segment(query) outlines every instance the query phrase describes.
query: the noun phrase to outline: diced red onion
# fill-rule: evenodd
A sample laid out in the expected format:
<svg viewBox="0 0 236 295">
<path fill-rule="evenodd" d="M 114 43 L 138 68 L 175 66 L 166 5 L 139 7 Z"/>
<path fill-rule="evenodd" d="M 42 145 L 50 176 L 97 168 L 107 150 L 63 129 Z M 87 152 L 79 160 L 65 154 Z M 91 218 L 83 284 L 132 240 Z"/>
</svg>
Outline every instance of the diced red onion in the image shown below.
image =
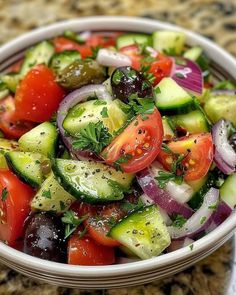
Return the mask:
<svg viewBox="0 0 236 295">
<path fill-rule="evenodd" d="M 99 159 L 89 151 L 74 150 L 72 146 L 72 142 L 74 141 L 73 137 L 67 136 L 63 127 L 63 122 L 68 113 L 69 109 L 70 109 L 79 103 L 85 101 L 90 97 L 96 96 L 100 99 L 108 101 L 112 100 L 111 96 L 104 85 L 98 85 L 95 84 L 91 85 L 84 86 L 68 94 L 60 104 L 58 111 L 57 122 L 58 127 L 63 141 L 66 146 L 72 155 L 73 155 L 77 158 L 82 160 L 86 158 Z"/>
<path fill-rule="evenodd" d="M 82 39 L 86 41 L 91 35 L 92 34 L 91 31 L 85 31 L 79 34 L 79 35 L 81 38 Z"/>
<path fill-rule="evenodd" d="M 230 216 L 233 210 L 232 209 L 232 208 L 223 201 L 221 201 L 217 209 L 214 214 L 213 218 L 213 222 L 217 225 L 221 224 L 224 221 Z"/>
<path fill-rule="evenodd" d="M 169 216 L 162 208 L 158 207 L 161 215 L 166 225 L 171 225 L 172 222 Z M 151 205 L 156 203 L 149 197 L 145 194 L 142 194 L 140 197 L 142 201 L 145 205 Z"/>
<path fill-rule="evenodd" d="M 121 53 L 115 52 L 115 51 L 103 48 L 98 51 L 98 52 L 96 60 L 100 65 L 108 67 L 114 67 L 131 66 L 132 64 L 130 57 Z"/>
<path fill-rule="evenodd" d="M 191 186 L 184 182 L 180 183 L 182 184 L 177 184 L 173 181 L 169 181 L 164 189 L 171 197 L 181 204 L 186 203 L 190 200 L 193 194 L 193 190 Z M 165 171 L 157 161 L 153 162 L 150 168 L 151 172 L 153 173 L 153 177 L 156 177 L 160 171 Z"/>
<path fill-rule="evenodd" d="M 158 186 L 147 168 L 138 173 L 137 178 L 139 184 L 143 190 L 145 194 L 170 215 L 174 213 L 180 214 L 184 216 L 185 218 L 189 218 L 193 213 L 193 211 L 190 207 L 185 204 L 181 204 L 171 197 L 166 191 L 162 189 Z"/>
<path fill-rule="evenodd" d="M 177 239 L 185 237 L 192 237 L 201 232 L 205 230 L 211 224 L 214 214 L 215 207 L 218 206 L 219 200 L 219 190 L 214 188 L 212 188 L 205 194 L 203 203 L 199 209 L 189 218 L 181 228 L 179 228 L 172 226 L 168 227 L 168 232 L 169 230 L 170 235 L 173 239 Z"/>
<path fill-rule="evenodd" d="M 230 174 L 235 171 L 236 161 L 236 154 L 234 150 L 228 141 L 229 131 L 228 125 L 230 125 L 230 122 L 224 119 L 221 119 L 213 126 L 212 131 L 213 140 L 215 147 L 215 151 L 214 160 L 217 166 L 222 172 L 226 174 Z"/>
<path fill-rule="evenodd" d="M 180 249 L 184 247 L 186 247 L 190 245 L 194 242 L 194 240 L 187 237 L 186 238 L 177 240 L 172 240 L 170 245 L 167 250 L 168 252 L 172 252 L 176 250 Z"/>
<path fill-rule="evenodd" d="M 153 47 L 147 46 L 145 49 L 150 55 L 152 58 L 156 58 L 158 55 L 158 53 Z"/>
<path fill-rule="evenodd" d="M 194 62 L 188 59 L 181 57 L 179 57 L 175 59 L 175 63 L 174 70 L 172 76 L 173 79 L 182 87 L 186 90 L 194 94 L 201 95 L 203 90 L 203 77 L 202 72 L 198 65 Z"/>
</svg>

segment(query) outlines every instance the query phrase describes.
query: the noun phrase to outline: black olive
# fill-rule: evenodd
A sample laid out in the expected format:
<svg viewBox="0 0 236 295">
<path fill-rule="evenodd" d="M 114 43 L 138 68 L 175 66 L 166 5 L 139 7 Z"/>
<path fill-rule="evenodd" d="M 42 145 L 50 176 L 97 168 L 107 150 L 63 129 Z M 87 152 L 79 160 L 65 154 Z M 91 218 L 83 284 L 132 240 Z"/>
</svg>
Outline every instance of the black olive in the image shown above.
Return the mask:
<svg viewBox="0 0 236 295">
<path fill-rule="evenodd" d="M 64 227 L 59 217 L 49 213 L 42 212 L 33 214 L 26 222 L 26 229 L 25 233 L 24 240 L 23 252 L 36 257 L 47 260 L 59 262 L 66 262 L 66 244 L 64 238 Z"/>
<path fill-rule="evenodd" d="M 128 102 L 131 97 L 132 99 L 132 95 L 137 95 L 137 97 L 142 98 L 153 97 L 153 89 L 151 84 L 143 75 L 143 74 L 137 71 L 131 67 L 127 66 L 128 67 L 120 67 L 115 70 L 112 74 L 111 79 L 111 84 L 113 95 L 114 97 L 119 99 L 125 102 Z"/>
<path fill-rule="evenodd" d="M 235 133 L 230 137 L 229 142 L 230 144 L 233 148 L 236 153 L 236 133 Z"/>
</svg>

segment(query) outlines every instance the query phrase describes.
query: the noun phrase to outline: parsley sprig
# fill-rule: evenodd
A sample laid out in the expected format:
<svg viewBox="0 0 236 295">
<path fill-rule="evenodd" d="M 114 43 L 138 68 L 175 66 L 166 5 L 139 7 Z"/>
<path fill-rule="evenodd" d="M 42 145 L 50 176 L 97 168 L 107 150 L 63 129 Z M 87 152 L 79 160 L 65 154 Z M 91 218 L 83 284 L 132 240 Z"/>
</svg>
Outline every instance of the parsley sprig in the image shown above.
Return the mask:
<svg viewBox="0 0 236 295">
<path fill-rule="evenodd" d="M 178 228 L 182 228 L 184 224 L 185 224 L 187 220 L 183 215 L 179 214 L 174 214 L 174 216 L 173 214 L 171 218 L 172 220 L 172 226 Z"/>
<path fill-rule="evenodd" d="M 87 215 L 83 216 L 80 219 L 73 211 L 69 210 L 70 211 L 65 212 L 62 218 L 61 219 L 62 221 L 65 225 L 65 239 L 67 239 L 77 228 L 80 224 L 88 218 L 88 216 Z"/>
<path fill-rule="evenodd" d="M 8 191 L 6 187 L 2 189 L 1 198 L 2 201 L 6 201 L 6 200 L 8 196 Z"/>
<path fill-rule="evenodd" d="M 111 141 L 112 137 L 108 130 L 103 124 L 100 120 L 99 122 L 95 123 L 91 122 L 85 127 L 81 129 L 80 130 L 77 134 L 78 139 L 75 140 L 72 145 L 74 149 L 87 150 L 89 150 L 99 155 L 103 148 L 107 146 Z"/>
</svg>

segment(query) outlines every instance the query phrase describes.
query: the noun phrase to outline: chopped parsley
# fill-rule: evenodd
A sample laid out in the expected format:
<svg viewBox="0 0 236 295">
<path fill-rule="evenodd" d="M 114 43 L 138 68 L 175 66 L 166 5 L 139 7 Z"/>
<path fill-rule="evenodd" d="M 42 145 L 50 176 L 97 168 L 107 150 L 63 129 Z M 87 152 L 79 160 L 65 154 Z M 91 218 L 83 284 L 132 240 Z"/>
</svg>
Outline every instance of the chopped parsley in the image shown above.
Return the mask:
<svg viewBox="0 0 236 295">
<path fill-rule="evenodd" d="M 213 204 L 209 206 L 208 205 L 208 209 L 216 210 L 218 206 L 218 204 Z"/>
<path fill-rule="evenodd" d="M 150 67 L 151 69 L 150 65 L 148 65 L 142 64 L 141 67 L 140 71 L 141 71 L 145 79 L 151 84 L 155 81 L 156 78 L 155 77 L 153 73 L 150 73 Z"/>
<path fill-rule="evenodd" d="M 102 118 L 108 118 L 108 111 L 107 107 L 103 107 L 102 111 L 101 112 Z"/>
<path fill-rule="evenodd" d="M 46 198 L 51 199 L 51 192 L 49 189 L 48 191 L 44 190 L 42 193 L 42 196 Z"/>
<path fill-rule="evenodd" d="M 173 214 L 171 218 L 172 220 L 172 226 L 178 228 L 182 228 L 184 224 L 185 224 L 187 220 L 183 215 L 179 214 L 174 214 L 174 216 Z"/>
<path fill-rule="evenodd" d="M 156 94 L 160 94 L 161 92 L 160 87 L 158 87 L 154 88 L 155 95 Z"/>
<path fill-rule="evenodd" d="M 70 211 L 65 212 L 62 218 L 61 219 L 62 221 L 65 225 L 65 239 L 69 237 L 83 221 L 85 221 L 88 217 L 87 215 L 83 216 L 80 219 L 73 211 L 69 210 Z"/>
<path fill-rule="evenodd" d="M 177 72 L 176 74 L 175 72 L 175 76 L 179 78 L 184 79 L 186 77 L 181 73 Z"/>
<path fill-rule="evenodd" d="M 194 245 L 192 244 L 190 244 L 189 247 L 192 252 Z"/>
<path fill-rule="evenodd" d="M 201 226 L 204 222 L 205 224 L 205 222 L 207 218 L 208 217 L 204 216 L 202 217 L 201 217 L 200 222 Z"/>
<path fill-rule="evenodd" d="M 152 98 L 134 98 L 136 99 L 131 99 L 129 103 L 130 109 L 131 107 L 131 113 L 132 111 L 135 117 L 135 115 L 144 114 L 151 114 L 154 112 L 155 108 L 155 104 Z"/>
<path fill-rule="evenodd" d="M 107 103 L 107 102 L 103 100 L 98 99 L 92 104 L 94 105 L 98 105 L 96 106 L 102 105 L 106 105 Z"/>
<path fill-rule="evenodd" d="M 66 208 L 66 206 L 64 202 L 62 201 L 60 201 L 60 208 L 63 212 Z"/>
<path fill-rule="evenodd" d="M 124 75 L 123 72 L 118 69 L 113 73 L 112 78 L 112 82 L 116 85 L 117 85 L 121 82 L 121 78 L 122 79 Z"/>
<path fill-rule="evenodd" d="M 140 198 L 138 202 L 139 203 L 135 203 L 125 202 L 121 203 L 121 208 L 128 211 L 128 212 L 133 211 L 135 211 L 141 209 L 143 206 L 143 204 Z"/>
<path fill-rule="evenodd" d="M 103 124 L 100 120 L 99 122 L 95 123 L 91 122 L 85 127 L 79 130 L 79 132 L 75 135 L 79 138 L 72 143 L 74 149 L 89 150 L 99 155 L 103 148 L 110 144 L 112 137 L 108 130 Z"/>
<path fill-rule="evenodd" d="M 2 189 L 1 198 L 2 201 L 6 201 L 6 200 L 8 196 L 8 191 L 6 187 Z"/>
<path fill-rule="evenodd" d="M 79 239 L 83 237 L 84 237 L 87 232 L 87 228 L 86 227 L 83 229 L 84 230 L 80 232 L 79 235 Z"/>
<path fill-rule="evenodd" d="M 113 164 L 113 165 L 118 171 L 122 171 L 123 172 L 121 165 L 128 162 L 131 158 L 132 160 L 132 155 L 130 154 L 126 154 L 122 156 L 116 160 Z"/>
</svg>

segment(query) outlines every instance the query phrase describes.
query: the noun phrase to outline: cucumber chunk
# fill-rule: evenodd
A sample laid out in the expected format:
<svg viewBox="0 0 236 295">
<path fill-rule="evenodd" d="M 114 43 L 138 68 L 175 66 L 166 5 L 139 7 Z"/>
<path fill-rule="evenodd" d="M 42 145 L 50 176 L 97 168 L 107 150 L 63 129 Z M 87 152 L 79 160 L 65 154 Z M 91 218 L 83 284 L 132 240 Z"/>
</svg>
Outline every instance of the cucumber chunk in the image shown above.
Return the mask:
<svg viewBox="0 0 236 295">
<path fill-rule="evenodd" d="M 55 177 L 53 173 L 51 173 L 49 177 L 44 181 L 40 189 L 34 197 L 31 203 L 31 207 L 33 210 L 48 211 L 52 211 L 56 213 L 62 213 L 68 210 L 71 205 L 76 199 L 66 191 L 63 188 L 58 182 Z"/>
<path fill-rule="evenodd" d="M 136 43 L 141 44 L 145 44 L 150 45 L 150 36 L 145 34 L 134 34 L 130 33 L 132 34 L 126 34 L 119 36 L 116 40 L 116 45 L 118 49 L 119 49 L 125 46 L 131 45 Z"/>
<path fill-rule="evenodd" d="M 19 140 L 19 146 L 22 151 L 40 153 L 50 158 L 55 156 L 55 151 L 58 135 L 57 130 L 55 126 L 49 122 L 44 122 L 23 135 Z"/>
<path fill-rule="evenodd" d="M 152 36 L 153 38 L 153 48 L 158 51 L 172 55 L 180 55 L 183 50 L 184 45 L 185 43 L 186 37 L 184 33 L 175 31 L 166 31 L 162 30 L 164 31 L 158 31 L 154 32 Z"/>
<path fill-rule="evenodd" d="M 206 121 L 205 117 L 201 111 L 199 110 L 195 110 L 186 114 L 180 115 L 171 116 L 170 118 L 175 128 L 180 127 L 186 130 L 190 133 L 195 133 L 208 132 L 209 130 L 208 122 Z"/>
<path fill-rule="evenodd" d="M 57 74 L 59 73 L 68 66 L 78 59 L 81 59 L 81 56 L 79 52 L 74 50 L 67 50 L 69 51 L 64 51 L 59 53 L 55 53 L 52 57 L 49 64 L 50 68 Z"/>
<path fill-rule="evenodd" d="M 7 168 L 8 168 L 8 166 L 4 154 L 10 151 L 18 150 L 19 148 L 19 146 L 17 142 L 15 141 L 2 138 L 0 138 L 0 168 L 4 169 Z"/>
<path fill-rule="evenodd" d="M 8 165 L 13 171 L 16 175 L 18 175 L 20 179 L 34 187 L 39 187 L 42 183 L 45 177 L 42 172 L 41 165 L 46 159 L 46 157 L 41 154 L 35 153 L 23 152 L 17 151 L 13 151 L 11 152 L 7 152 L 5 155 Z"/>
<path fill-rule="evenodd" d="M 20 71 L 20 75 L 23 76 L 34 66 L 40 64 L 44 64 L 48 65 L 49 61 L 54 53 L 54 47 L 51 43 L 47 41 L 42 41 L 44 42 L 41 42 L 35 46 L 29 49 L 26 53 L 26 55 Z"/>
<path fill-rule="evenodd" d="M 15 93 L 16 91 L 16 89 L 20 81 L 21 77 L 19 74 L 8 74 L 1 76 L 1 80 L 5 83 L 6 86 L 11 92 Z"/>
<path fill-rule="evenodd" d="M 193 47 L 187 50 L 183 55 L 184 57 L 189 59 L 193 61 L 197 61 L 198 59 L 201 55 L 203 51 L 201 47 L 195 46 L 197 47 Z"/>
<path fill-rule="evenodd" d="M 207 115 L 212 122 L 213 123 L 215 123 L 222 118 L 229 120 L 235 127 L 236 125 L 236 115 L 235 117 L 236 111 L 236 95 L 230 95 L 226 94 L 228 95 L 210 95 L 204 106 L 204 109 Z"/>
<path fill-rule="evenodd" d="M 158 85 L 154 87 L 156 105 L 159 110 L 168 111 L 170 110 L 181 111 L 191 108 L 194 102 L 192 97 L 181 87 L 171 78 L 163 78 Z"/>
<path fill-rule="evenodd" d="M 228 176 L 224 183 L 223 184 L 220 189 L 220 195 L 222 200 L 229 206 L 233 209 L 235 208 L 236 202 L 236 173 L 231 174 L 233 175 Z"/>
<path fill-rule="evenodd" d="M 117 201 L 123 199 L 124 195 L 124 191 L 128 191 L 135 175 L 131 174 L 124 173 L 117 171 L 113 168 L 98 162 L 79 161 L 60 159 L 56 159 L 53 166 L 53 170 L 56 176 L 58 176 L 60 180 L 60 184 L 70 193 L 75 197 L 89 203 L 101 203 L 109 201 Z"/>
<path fill-rule="evenodd" d="M 72 135 L 76 135 L 80 129 L 86 127 L 90 122 L 97 123 L 98 121 L 102 121 L 104 126 L 108 128 L 109 132 L 112 134 L 116 131 L 120 129 L 125 123 L 127 119 L 127 114 L 122 111 L 121 106 L 122 102 L 117 99 L 116 100 L 107 102 L 100 100 L 92 100 L 85 102 L 81 103 L 70 109 L 70 110 L 63 123 L 63 126 L 66 131 Z M 103 110 L 105 109 L 107 114 L 104 117 Z"/>
<path fill-rule="evenodd" d="M 174 137 L 174 133 L 172 129 L 172 126 L 171 126 L 169 118 L 168 118 L 164 116 L 163 118 L 162 116 L 162 122 L 164 133 L 164 140 L 170 140 Z"/>
<path fill-rule="evenodd" d="M 165 249 L 170 245 L 171 240 L 167 228 L 161 215 L 156 205 L 151 205 L 138 210 L 129 215 L 123 219 L 111 229 L 108 235 L 114 239 L 118 241 L 125 246 L 142 259 L 147 259 L 158 256 Z"/>
</svg>

